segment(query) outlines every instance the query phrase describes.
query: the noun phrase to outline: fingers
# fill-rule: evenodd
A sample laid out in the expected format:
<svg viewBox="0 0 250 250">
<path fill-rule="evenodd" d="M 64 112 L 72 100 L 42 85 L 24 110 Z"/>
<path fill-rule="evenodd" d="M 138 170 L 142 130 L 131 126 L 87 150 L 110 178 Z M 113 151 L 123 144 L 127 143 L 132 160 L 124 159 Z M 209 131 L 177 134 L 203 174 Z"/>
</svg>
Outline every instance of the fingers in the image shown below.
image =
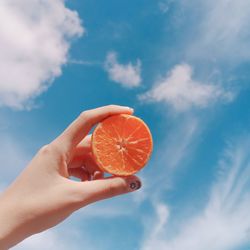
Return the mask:
<svg viewBox="0 0 250 250">
<path fill-rule="evenodd" d="M 85 111 L 71 124 L 69 126 L 55 141 L 56 142 L 60 145 L 64 145 L 65 149 L 68 150 L 72 150 L 89 132 L 92 127 L 96 124 L 109 116 L 117 114 L 125 113 L 126 114 L 132 114 L 134 110 L 128 107 L 127 107 L 115 105 L 110 105 L 102 107 L 101 107 L 94 109 L 86 111 Z"/>
<path fill-rule="evenodd" d="M 82 157 L 87 156 L 92 152 L 91 147 L 91 136 L 93 135 L 89 134 L 91 135 L 87 135 L 74 149 L 72 154 L 72 158 L 75 157 Z"/>
<path fill-rule="evenodd" d="M 89 181 L 91 182 L 76 182 L 71 185 L 75 184 L 74 185 L 74 188 L 78 195 L 79 199 L 80 206 L 84 206 L 91 203 L 101 200 L 109 198 L 138 190 L 141 186 L 141 182 L 139 178 L 135 176 L 132 176 L 128 177 L 113 177 L 104 179 Z"/>
<path fill-rule="evenodd" d="M 91 135 L 92 134 L 88 135 L 75 147 L 68 160 L 68 168 L 77 168 L 83 165 L 84 160 L 92 155 L 91 142 Z"/>
<path fill-rule="evenodd" d="M 86 154 L 78 155 L 74 156 L 68 164 L 68 169 L 84 167 L 90 174 L 92 174 L 96 171 L 101 171 L 100 169 L 93 158 L 91 153 L 84 155 Z"/>
<path fill-rule="evenodd" d="M 104 177 L 104 173 L 100 170 L 98 166 L 94 160 L 92 156 L 91 147 L 91 135 L 88 135 L 80 142 L 74 150 L 72 157 L 69 162 L 68 165 L 69 174 L 83 180 L 83 181 L 88 180 L 92 180 L 101 179 Z M 73 171 L 72 169 L 78 169 L 80 168 L 84 168 L 89 177 L 88 179 L 84 179 L 80 178 L 75 174 L 78 170 Z"/>
</svg>

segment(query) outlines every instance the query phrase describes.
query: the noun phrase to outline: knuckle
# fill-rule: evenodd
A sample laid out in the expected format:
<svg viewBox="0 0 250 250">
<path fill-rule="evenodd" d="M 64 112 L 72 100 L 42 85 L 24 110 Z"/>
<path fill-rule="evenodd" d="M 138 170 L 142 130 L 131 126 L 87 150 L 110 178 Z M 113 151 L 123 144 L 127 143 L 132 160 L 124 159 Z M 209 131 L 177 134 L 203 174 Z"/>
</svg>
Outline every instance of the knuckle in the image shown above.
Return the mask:
<svg viewBox="0 0 250 250">
<path fill-rule="evenodd" d="M 111 110 L 117 108 L 117 105 L 111 104 L 106 107 Z"/>
<path fill-rule="evenodd" d="M 83 111 L 80 115 L 80 119 L 87 125 L 91 125 L 91 111 L 87 110 L 89 111 Z"/>
<path fill-rule="evenodd" d="M 80 119 L 85 123 L 89 124 L 91 119 L 91 113 L 88 109 L 87 111 L 83 111 L 80 115 Z"/>
<path fill-rule="evenodd" d="M 117 105 L 111 104 L 107 106 L 106 105 L 106 110 L 108 115 L 112 115 L 114 111 L 116 111 L 118 107 Z"/>
<path fill-rule="evenodd" d="M 113 104 L 111 104 L 107 106 L 107 110 L 109 114 L 113 114 L 111 113 L 115 111 L 118 109 L 118 106 Z"/>
<path fill-rule="evenodd" d="M 127 184 L 123 181 L 123 183 L 120 188 L 120 193 L 127 193 L 128 192 L 128 188 Z"/>
<path fill-rule="evenodd" d="M 113 196 L 126 192 L 126 186 L 124 184 L 117 180 L 118 181 L 113 181 L 109 183 L 107 188 L 108 190 L 109 195 L 112 196 Z"/>
<path fill-rule="evenodd" d="M 53 142 L 49 144 L 50 151 L 54 153 L 61 153 L 61 151 L 59 145 L 57 143 L 53 143 Z"/>
<path fill-rule="evenodd" d="M 89 111 L 85 111 L 81 112 L 80 117 L 82 120 L 85 120 L 89 118 L 90 116 L 90 111 L 88 110 Z"/>
<path fill-rule="evenodd" d="M 61 153 L 60 148 L 56 145 L 52 143 L 45 145 L 40 148 L 39 153 L 41 155 L 49 155 L 53 154 L 56 155 L 60 155 Z"/>
<path fill-rule="evenodd" d="M 108 192 L 108 193 L 111 197 L 116 195 L 117 191 L 117 190 L 116 186 L 112 183 L 110 183 L 107 188 Z"/>
<path fill-rule="evenodd" d="M 49 144 L 42 146 L 39 151 L 39 154 L 45 155 L 49 154 L 51 150 Z"/>
</svg>

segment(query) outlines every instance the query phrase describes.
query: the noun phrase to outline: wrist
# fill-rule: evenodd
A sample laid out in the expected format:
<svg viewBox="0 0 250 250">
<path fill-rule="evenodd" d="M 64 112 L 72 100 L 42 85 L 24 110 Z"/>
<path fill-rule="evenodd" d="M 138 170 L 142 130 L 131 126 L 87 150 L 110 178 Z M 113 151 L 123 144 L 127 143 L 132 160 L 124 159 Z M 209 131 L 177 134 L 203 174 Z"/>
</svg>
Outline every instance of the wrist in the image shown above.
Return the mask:
<svg viewBox="0 0 250 250">
<path fill-rule="evenodd" d="M 7 196 L 4 192 L 4 194 L 0 195 L 0 249 L 3 250 L 8 249 L 12 247 L 23 240 L 27 237 L 27 231 L 26 233 L 27 227 L 25 230 L 25 217 L 18 211 L 21 211 L 20 205 L 18 200 L 14 198 L 12 200 L 11 195 L 7 194 Z"/>
</svg>

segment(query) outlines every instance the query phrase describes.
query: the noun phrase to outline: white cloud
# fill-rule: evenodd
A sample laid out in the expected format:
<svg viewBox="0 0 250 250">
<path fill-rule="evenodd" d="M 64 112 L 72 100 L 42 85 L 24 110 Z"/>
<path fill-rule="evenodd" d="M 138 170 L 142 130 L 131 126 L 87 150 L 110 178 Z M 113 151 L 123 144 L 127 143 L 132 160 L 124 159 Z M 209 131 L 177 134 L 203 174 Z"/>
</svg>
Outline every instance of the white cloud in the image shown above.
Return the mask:
<svg viewBox="0 0 250 250">
<path fill-rule="evenodd" d="M 52 1 L 48 0 L 2 0 L 0 3 L 0 106 L 7 106 L 15 108 L 22 108 L 27 106 L 31 100 L 42 92 L 46 90 L 53 79 L 61 74 L 61 66 L 67 62 L 67 55 L 70 45 L 70 40 L 75 37 L 82 35 L 84 30 L 81 26 L 80 20 L 77 13 L 68 9 L 65 5 L 63 0 L 56 0 Z"/>
<path fill-rule="evenodd" d="M 250 158 L 248 150 L 250 146 L 250 138 L 248 137 L 242 138 L 228 149 L 223 157 L 220 161 L 220 175 L 217 181 L 212 187 L 210 197 L 205 207 L 192 216 L 183 218 L 179 223 L 179 228 L 171 238 L 166 235 L 167 228 L 172 228 L 168 221 L 158 214 L 155 225 L 147 236 L 142 249 L 147 250 L 155 249 L 162 250 L 178 250 L 182 249 L 191 250 L 221 250 L 238 249 L 250 242 L 250 220 L 249 216 L 250 198 L 250 193 L 249 189 L 250 181 Z"/>
<path fill-rule="evenodd" d="M 105 68 L 109 75 L 109 78 L 113 81 L 120 84 L 124 87 L 130 88 L 137 87 L 139 86 L 142 80 L 141 77 L 141 64 L 140 60 L 137 60 L 136 64 L 133 65 L 130 61 L 129 63 L 124 65 L 119 63 L 117 59 L 117 54 L 114 52 L 109 52 L 107 56 L 105 63 Z"/>
<path fill-rule="evenodd" d="M 147 101 L 164 102 L 172 106 L 175 110 L 180 111 L 185 111 L 193 107 L 202 108 L 208 107 L 213 103 L 219 100 L 227 101 L 231 101 L 233 98 L 233 94 L 224 90 L 217 85 L 207 84 L 202 83 L 193 79 L 192 76 L 192 69 L 190 65 L 186 64 L 181 64 L 175 66 L 166 77 L 162 78 L 159 82 L 155 84 L 152 89 L 138 97 L 142 100 Z"/>
</svg>

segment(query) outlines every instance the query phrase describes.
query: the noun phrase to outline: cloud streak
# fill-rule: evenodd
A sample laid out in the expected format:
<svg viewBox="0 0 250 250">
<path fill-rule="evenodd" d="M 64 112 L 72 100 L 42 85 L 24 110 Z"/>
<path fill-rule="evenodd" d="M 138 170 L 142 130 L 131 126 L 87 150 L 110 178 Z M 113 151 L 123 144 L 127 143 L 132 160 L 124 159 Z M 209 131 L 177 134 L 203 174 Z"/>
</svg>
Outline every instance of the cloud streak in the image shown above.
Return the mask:
<svg viewBox="0 0 250 250">
<path fill-rule="evenodd" d="M 211 188 L 210 196 L 205 206 L 193 216 L 189 219 L 183 220 L 179 222 L 179 228 L 177 233 L 172 237 L 166 237 L 165 233 L 170 226 L 167 221 L 156 208 L 156 221 L 155 225 L 147 237 L 151 241 L 145 241 L 141 249 L 146 250 L 150 250 L 156 248 L 160 250 L 177 250 L 181 249 L 194 250 L 207 250 L 211 249 L 216 250 L 225 250 L 238 248 L 250 242 L 250 221 L 249 217 L 250 197 L 250 193 L 249 189 L 250 183 L 250 158 L 248 150 L 250 145 L 250 137 L 248 136 L 245 138 L 240 138 L 225 151 L 224 155 L 220 161 L 219 166 L 220 173 L 218 179 Z"/>
<path fill-rule="evenodd" d="M 3 0 L 0 4 L 0 77 L 0 106 L 6 106 L 18 109 L 28 107 L 32 99 L 47 89 L 53 80 L 61 74 L 61 68 L 67 61 L 67 56 L 71 39 L 82 35 L 84 31 L 77 13 L 67 8 L 62 0 L 49 1 L 49 0 L 40 1 L 26 0 L 21 1 L 15 0 Z"/>
</svg>

